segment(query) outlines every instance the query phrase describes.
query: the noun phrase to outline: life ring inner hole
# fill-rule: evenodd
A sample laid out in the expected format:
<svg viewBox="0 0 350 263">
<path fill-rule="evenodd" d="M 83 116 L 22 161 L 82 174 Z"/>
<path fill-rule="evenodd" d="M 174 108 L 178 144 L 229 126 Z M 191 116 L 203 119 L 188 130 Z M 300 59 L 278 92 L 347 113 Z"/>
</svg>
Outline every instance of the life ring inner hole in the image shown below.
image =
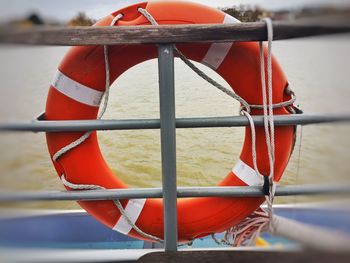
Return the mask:
<svg viewBox="0 0 350 263">
<path fill-rule="evenodd" d="M 244 128 L 211 128 L 177 129 L 177 173 L 179 186 L 211 186 L 215 185 L 225 178 L 239 158 L 244 138 Z M 110 131 L 98 132 L 98 139 L 101 151 L 111 170 L 125 183 L 131 187 L 161 187 L 161 165 L 160 132 L 156 130 L 142 130 Z M 108 107 L 104 119 L 122 119 L 159 118 L 159 99 L 158 68 L 157 59 L 152 59 L 135 66 L 123 73 L 111 86 Z M 233 116 L 238 113 L 239 103 L 217 89 L 199 77 L 189 68 L 184 66 L 180 59 L 175 58 L 175 65 L 176 118 L 195 117 Z M 224 86 L 230 88 L 229 84 L 217 73 L 205 65 L 193 61 L 195 65 Z"/>
</svg>

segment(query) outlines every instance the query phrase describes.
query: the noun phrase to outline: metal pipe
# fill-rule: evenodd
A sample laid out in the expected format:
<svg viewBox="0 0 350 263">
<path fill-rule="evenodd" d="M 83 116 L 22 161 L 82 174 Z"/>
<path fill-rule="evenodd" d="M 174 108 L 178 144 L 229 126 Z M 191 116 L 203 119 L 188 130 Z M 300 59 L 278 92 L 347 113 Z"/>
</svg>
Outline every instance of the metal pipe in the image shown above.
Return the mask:
<svg viewBox="0 0 350 263">
<path fill-rule="evenodd" d="M 160 122 L 161 144 L 162 175 L 163 195 L 164 217 L 164 241 L 165 251 L 177 252 L 177 243 L 178 239 L 177 230 L 177 192 L 176 169 L 176 137 L 175 114 L 175 102 L 174 79 L 174 60 L 173 45 L 166 44 L 168 45 L 159 45 L 158 50 L 159 87 L 160 107 Z"/>
<path fill-rule="evenodd" d="M 83 120 L 61 121 L 43 121 L 45 120 L 26 122 L 4 123 L 0 123 L 0 132 L 8 131 L 25 132 L 54 132 L 81 131 L 104 130 L 125 130 L 148 129 L 160 129 L 160 119 L 129 119 L 127 120 Z M 234 116 L 230 117 L 225 117 L 186 118 L 180 118 L 176 119 L 176 128 L 201 128 L 224 127 L 233 127 L 248 126 L 249 124 L 247 118 L 243 116 Z M 301 114 L 299 115 L 278 115 L 274 116 L 275 125 L 278 126 L 303 125 L 329 123 L 341 123 L 350 122 L 350 115 L 311 115 Z M 263 116 L 253 116 L 254 123 L 258 126 L 263 125 Z"/>
<path fill-rule="evenodd" d="M 0 192 L 0 202 L 39 201 L 89 201 L 104 200 L 127 199 L 158 198 L 163 198 L 162 188 L 138 188 L 136 189 L 120 189 L 98 190 L 64 191 L 21 192 L 17 193 L 12 191 L 11 192 L 3 191 Z M 177 198 L 202 197 L 258 197 L 262 197 L 263 195 L 262 187 L 258 186 L 251 187 L 247 186 L 241 187 L 240 186 L 224 187 L 214 186 L 216 187 L 177 187 Z M 350 194 L 350 186 L 338 185 L 331 186 L 327 185 L 297 185 L 293 186 L 277 186 L 275 196 L 289 196 L 312 195 L 336 195 Z"/>
</svg>

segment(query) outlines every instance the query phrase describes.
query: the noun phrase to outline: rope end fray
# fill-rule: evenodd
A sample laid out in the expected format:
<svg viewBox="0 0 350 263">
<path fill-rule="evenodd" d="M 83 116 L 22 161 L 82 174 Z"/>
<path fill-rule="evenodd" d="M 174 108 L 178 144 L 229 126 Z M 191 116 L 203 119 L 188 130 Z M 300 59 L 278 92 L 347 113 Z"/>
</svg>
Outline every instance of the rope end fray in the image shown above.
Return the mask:
<svg viewBox="0 0 350 263">
<path fill-rule="evenodd" d="M 235 247 L 242 246 L 255 246 L 257 238 L 259 237 L 262 232 L 268 230 L 269 222 L 269 218 L 268 214 L 264 209 L 260 208 L 253 213 L 237 225 L 227 230 L 224 235 L 223 239 L 219 240 L 215 237 L 215 234 L 212 234 L 212 237 L 215 242 L 220 245 L 226 245 Z"/>
</svg>

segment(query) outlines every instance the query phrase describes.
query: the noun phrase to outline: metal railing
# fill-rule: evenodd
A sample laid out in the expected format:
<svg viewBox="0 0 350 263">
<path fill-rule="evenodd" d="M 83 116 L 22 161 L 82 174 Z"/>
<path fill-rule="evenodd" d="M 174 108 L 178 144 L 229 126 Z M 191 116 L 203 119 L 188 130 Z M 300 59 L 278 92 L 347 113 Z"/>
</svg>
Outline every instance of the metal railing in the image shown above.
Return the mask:
<svg viewBox="0 0 350 263">
<path fill-rule="evenodd" d="M 262 187 L 176 187 L 176 128 L 232 127 L 249 125 L 248 121 L 244 116 L 230 117 L 196 118 L 175 119 L 174 72 L 174 43 L 199 42 L 241 41 L 254 41 L 266 39 L 266 31 L 264 23 L 241 23 L 228 25 L 196 25 L 162 26 L 79 28 L 39 28 L 23 30 L 0 29 L 0 45 L 5 43 L 47 45 L 110 45 L 125 44 L 158 43 L 159 86 L 160 106 L 160 119 L 106 120 L 45 121 L 45 116 L 41 115 L 37 120 L 30 122 L 0 123 L 0 132 L 54 132 L 108 130 L 160 129 L 161 135 L 162 179 L 163 188 L 97 190 L 93 191 L 61 192 L 54 191 L 46 192 L 24 192 L 18 193 L 4 192 L 0 193 L 0 202 L 21 201 L 84 200 L 105 200 L 139 198 L 164 198 L 164 238 L 166 251 L 177 251 L 177 215 L 176 202 L 177 198 L 198 197 L 252 197 L 263 196 Z M 275 39 L 283 39 L 346 32 L 350 32 L 349 24 L 329 25 L 311 23 L 305 24 L 286 22 L 274 23 L 275 31 Z M 342 122 L 350 122 L 350 115 L 302 115 L 275 116 L 275 125 L 300 125 Z M 344 186 L 330 187 L 311 185 L 307 186 L 278 186 L 275 196 L 330 194 L 350 194 L 350 189 Z M 252 116 L 256 125 L 263 125 L 263 116 Z"/>
<path fill-rule="evenodd" d="M 0 123 L 0 132 L 51 132 L 84 131 L 117 130 L 160 129 L 160 119 L 139 119 L 117 120 L 87 120 L 65 121 L 45 121 L 45 114 L 41 114 L 35 121 L 8 123 Z M 226 117 L 187 118 L 181 118 L 175 119 L 175 124 L 176 128 L 200 128 L 235 127 L 249 126 L 249 122 L 245 116 L 228 116 Z M 312 115 L 300 114 L 298 115 L 274 115 L 274 121 L 276 126 L 305 125 L 331 123 L 343 123 L 350 122 L 350 115 L 332 115 L 328 114 L 324 115 Z M 252 116 L 255 126 L 263 126 L 263 116 Z"/>
</svg>

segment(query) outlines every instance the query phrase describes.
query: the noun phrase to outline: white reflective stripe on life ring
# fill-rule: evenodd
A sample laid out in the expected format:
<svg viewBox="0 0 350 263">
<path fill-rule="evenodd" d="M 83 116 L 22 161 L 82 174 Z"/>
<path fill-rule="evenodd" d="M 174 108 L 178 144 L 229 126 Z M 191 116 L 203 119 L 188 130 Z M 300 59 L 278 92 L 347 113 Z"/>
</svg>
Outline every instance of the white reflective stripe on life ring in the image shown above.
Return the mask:
<svg viewBox="0 0 350 263">
<path fill-rule="evenodd" d="M 103 92 L 95 90 L 79 83 L 72 79 L 68 77 L 58 70 L 57 70 L 56 74 L 52 82 L 52 86 L 57 90 L 68 97 L 74 100 L 79 102 L 90 106 L 99 107 L 103 94 Z"/>
<path fill-rule="evenodd" d="M 135 224 L 140 215 L 143 208 L 146 202 L 146 199 L 130 199 L 127 204 L 124 210 L 128 217 L 131 221 L 134 225 Z M 131 226 L 123 215 L 121 215 L 119 219 L 113 228 L 113 230 L 117 231 L 126 235 L 132 230 L 132 226 Z"/>
<path fill-rule="evenodd" d="M 202 63 L 208 66 L 214 70 L 215 70 L 219 67 L 226 57 L 233 44 L 233 42 L 230 42 L 226 43 L 212 43 L 205 56 L 202 60 Z M 224 18 L 223 24 L 239 23 L 240 21 L 231 16 L 226 14 Z"/>
<path fill-rule="evenodd" d="M 238 160 L 238 161 L 233 168 L 232 171 L 238 178 L 249 186 L 262 186 L 264 183 L 264 178 L 256 173 L 255 170 L 241 160 Z"/>
</svg>

